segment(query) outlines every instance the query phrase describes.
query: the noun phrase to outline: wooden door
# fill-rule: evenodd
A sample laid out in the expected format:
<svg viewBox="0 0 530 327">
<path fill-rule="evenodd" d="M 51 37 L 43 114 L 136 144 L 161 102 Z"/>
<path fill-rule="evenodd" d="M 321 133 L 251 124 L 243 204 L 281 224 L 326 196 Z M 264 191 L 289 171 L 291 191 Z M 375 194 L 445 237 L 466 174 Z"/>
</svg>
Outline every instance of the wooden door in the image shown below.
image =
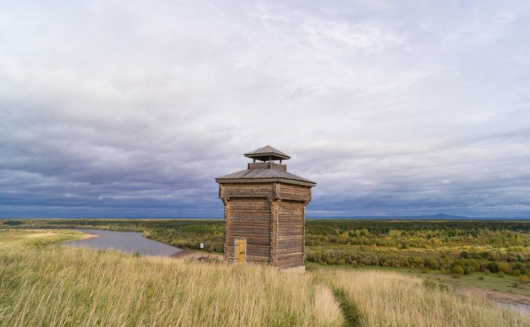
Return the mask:
<svg viewBox="0 0 530 327">
<path fill-rule="evenodd" d="M 246 261 L 246 239 L 236 239 L 235 242 L 235 258 L 237 263 L 240 264 L 244 264 Z"/>
</svg>

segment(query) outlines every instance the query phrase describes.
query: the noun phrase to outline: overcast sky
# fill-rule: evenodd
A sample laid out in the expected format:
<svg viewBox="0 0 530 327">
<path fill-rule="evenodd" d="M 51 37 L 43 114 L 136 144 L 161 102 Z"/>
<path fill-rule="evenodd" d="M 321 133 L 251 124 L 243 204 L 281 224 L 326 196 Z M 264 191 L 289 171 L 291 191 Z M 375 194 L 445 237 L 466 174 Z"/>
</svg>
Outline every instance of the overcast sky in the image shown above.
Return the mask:
<svg viewBox="0 0 530 327">
<path fill-rule="evenodd" d="M 439 213 L 483 217 L 530 217 L 530 1 L 376 1 L 8 1 L 0 0 L 0 217 L 223 217 L 223 208 L 214 178 L 246 168 L 245 153 L 269 144 L 289 154 L 288 171 L 317 182 L 306 216 L 312 217 L 429 215 Z"/>
</svg>

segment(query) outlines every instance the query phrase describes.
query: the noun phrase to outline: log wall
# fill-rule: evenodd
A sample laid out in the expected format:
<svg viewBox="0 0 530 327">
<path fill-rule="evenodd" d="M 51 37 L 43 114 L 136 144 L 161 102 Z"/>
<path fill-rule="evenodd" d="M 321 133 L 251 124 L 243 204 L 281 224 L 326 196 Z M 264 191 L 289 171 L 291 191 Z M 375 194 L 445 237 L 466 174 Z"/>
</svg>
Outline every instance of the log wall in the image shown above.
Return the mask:
<svg viewBox="0 0 530 327">
<path fill-rule="evenodd" d="M 243 184 L 220 184 L 219 194 L 225 205 L 225 259 L 229 261 L 235 260 L 235 239 L 245 238 L 247 243 L 246 262 L 269 264 L 281 268 L 290 268 L 304 265 L 305 237 L 305 207 L 311 198 L 311 188 L 306 186 L 294 185 L 283 183 L 247 183 Z"/>
<path fill-rule="evenodd" d="M 270 183 L 262 184 L 251 184 L 220 184 L 220 190 L 219 194 L 220 198 L 224 199 L 239 198 L 271 198 L 274 194 L 274 184 Z"/>
<path fill-rule="evenodd" d="M 233 198 L 227 202 L 227 211 L 225 245 L 225 259 L 230 260 L 235 260 L 235 240 L 239 238 L 245 238 L 247 245 L 246 258 L 247 262 L 262 263 L 270 263 L 270 255 L 271 233 L 270 234 L 271 206 L 270 202 L 266 199 L 250 198 Z"/>
<path fill-rule="evenodd" d="M 280 199 L 285 200 L 289 200 L 307 202 L 306 205 L 311 199 L 311 191 L 310 187 L 306 187 L 297 185 L 293 185 L 280 183 L 277 183 L 275 191 L 276 191 L 276 196 Z"/>
<path fill-rule="evenodd" d="M 276 266 L 283 268 L 290 268 L 304 265 L 304 215 L 303 217 L 305 203 L 301 202 L 289 201 L 282 200 L 279 204 L 278 208 L 277 219 L 278 220 L 276 252 L 277 260 Z"/>
</svg>

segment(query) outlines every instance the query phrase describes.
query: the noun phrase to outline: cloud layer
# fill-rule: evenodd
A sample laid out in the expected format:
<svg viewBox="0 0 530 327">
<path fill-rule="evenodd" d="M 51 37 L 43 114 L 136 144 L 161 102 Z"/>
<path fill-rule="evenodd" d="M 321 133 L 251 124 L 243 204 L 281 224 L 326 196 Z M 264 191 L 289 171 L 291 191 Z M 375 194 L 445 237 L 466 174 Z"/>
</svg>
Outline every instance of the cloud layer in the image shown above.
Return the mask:
<svg viewBox="0 0 530 327">
<path fill-rule="evenodd" d="M 75 217 L 222 217 L 222 206 L 213 177 L 244 169 L 247 161 L 241 154 L 269 144 L 291 155 L 288 170 L 317 182 L 308 216 L 411 215 L 443 213 L 474 216 L 530 217 L 530 5 L 525 1 L 446 1 L 437 4 L 412 1 L 297 2 L 269 1 L 223 2 L 116 1 L 60 2 L 3 2 L 0 11 L 0 216 Z"/>
</svg>

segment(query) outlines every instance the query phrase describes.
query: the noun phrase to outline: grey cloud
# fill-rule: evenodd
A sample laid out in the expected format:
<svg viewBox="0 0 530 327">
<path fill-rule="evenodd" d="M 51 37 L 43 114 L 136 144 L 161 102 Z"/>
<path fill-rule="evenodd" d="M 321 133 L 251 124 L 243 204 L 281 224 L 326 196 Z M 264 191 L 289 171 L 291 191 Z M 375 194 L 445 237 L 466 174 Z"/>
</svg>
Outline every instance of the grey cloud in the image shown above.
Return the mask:
<svg viewBox="0 0 530 327">
<path fill-rule="evenodd" d="M 290 154 L 289 170 L 318 182 L 308 212 L 316 216 L 342 216 L 446 213 L 489 216 L 530 216 L 530 202 L 522 195 L 530 192 L 528 107 L 529 91 L 529 4 L 514 1 L 499 3 L 494 1 L 429 3 L 377 1 L 333 2 L 247 2 L 235 5 L 217 1 L 195 3 L 106 1 L 77 4 L 9 3 L 0 12 L 0 216 L 222 216 L 222 206 L 213 177 L 245 168 L 243 153 L 269 143 Z"/>
</svg>

